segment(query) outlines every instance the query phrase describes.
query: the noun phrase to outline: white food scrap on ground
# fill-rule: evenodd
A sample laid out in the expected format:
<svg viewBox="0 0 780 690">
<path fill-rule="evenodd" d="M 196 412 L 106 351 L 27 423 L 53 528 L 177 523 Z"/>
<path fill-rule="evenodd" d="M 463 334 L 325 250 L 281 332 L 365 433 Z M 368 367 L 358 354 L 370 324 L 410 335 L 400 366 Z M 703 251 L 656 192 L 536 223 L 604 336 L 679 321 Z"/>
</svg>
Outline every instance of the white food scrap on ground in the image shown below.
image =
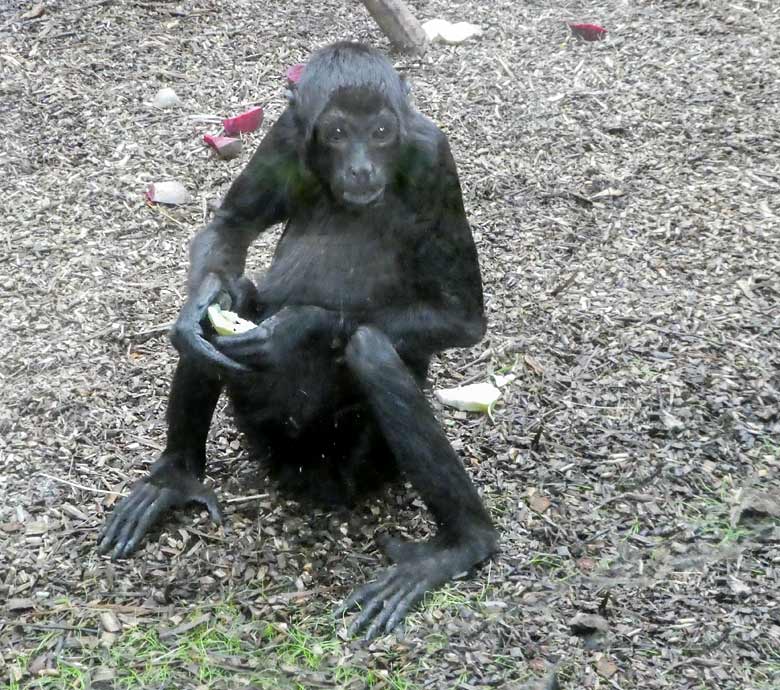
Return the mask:
<svg viewBox="0 0 780 690">
<path fill-rule="evenodd" d="M 157 182 L 151 184 L 146 191 L 145 195 L 149 202 L 172 205 L 179 205 L 188 203 L 192 200 L 192 196 L 180 182 L 173 180 L 169 181 Z"/>
<path fill-rule="evenodd" d="M 455 44 L 463 42 L 471 38 L 482 34 L 482 27 L 466 22 L 452 23 L 443 19 L 433 19 L 424 23 L 422 26 L 429 40 L 433 42 L 438 40 L 447 43 Z"/>
<path fill-rule="evenodd" d="M 498 388 L 489 383 L 479 383 L 448 389 L 438 389 L 433 392 L 441 403 L 450 407 L 465 411 L 488 412 L 494 403 L 499 400 L 501 394 Z"/>
<path fill-rule="evenodd" d="M 167 87 L 159 89 L 152 103 L 155 106 L 163 109 L 172 107 L 179 104 L 180 100 L 174 89 Z"/>
<path fill-rule="evenodd" d="M 209 146 L 224 160 L 230 160 L 240 155 L 243 149 L 243 143 L 241 139 L 237 138 L 209 135 L 205 134 L 202 140 Z"/>
</svg>

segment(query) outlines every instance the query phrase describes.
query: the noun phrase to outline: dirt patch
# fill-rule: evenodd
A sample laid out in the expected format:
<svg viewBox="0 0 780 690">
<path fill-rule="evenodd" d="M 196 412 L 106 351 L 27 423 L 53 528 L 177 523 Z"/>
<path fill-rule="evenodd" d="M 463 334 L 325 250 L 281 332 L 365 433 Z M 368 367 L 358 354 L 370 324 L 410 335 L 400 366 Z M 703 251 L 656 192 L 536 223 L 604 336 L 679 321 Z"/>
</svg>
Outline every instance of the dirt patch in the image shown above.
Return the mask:
<svg viewBox="0 0 780 690">
<path fill-rule="evenodd" d="M 371 536 L 383 528 L 424 535 L 432 528 L 419 499 L 402 489 L 349 515 L 310 511 L 277 498 L 246 457 L 229 417 L 221 410 L 209 437 L 210 471 L 229 515 L 230 532 L 218 531 L 196 511 L 176 517 L 131 561 L 113 564 L 95 553 L 95 534 L 114 500 L 162 449 L 167 389 L 176 357 L 164 334 L 182 302 L 187 244 L 283 107 L 284 71 L 324 43 L 346 37 L 387 45 L 360 5 L 346 2 L 45 2 L 41 13 L 12 0 L 0 12 L 0 160 L 4 174 L 0 289 L 3 305 L 0 495 L 0 666 L 7 687 L 254 687 L 533 688 L 566 688 L 724 688 L 766 690 L 780 686 L 780 604 L 778 600 L 780 411 L 780 9 L 765 0 L 676 2 L 412 2 L 418 17 L 464 19 L 484 26 L 484 37 L 459 47 L 434 46 L 423 60 L 395 59 L 410 78 L 417 106 L 440 124 L 451 139 L 481 257 L 490 327 L 480 347 L 442 355 L 432 371 L 435 386 L 487 380 L 491 373 L 516 373 L 492 417 L 438 410 L 501 528 L 503 552 L 475 578 L 445 589 L 411 620 L 404 638 L 385 638 L 368 647 L 342 638 L 328 614 L 336 602 L 380 565 Z M 268 119 L 235 161 L 216 161 L 200 139 L 215 126 L 201 116 L 227 116 L 259 103 Z M 195 197 L 192 204 L 171 210 L 144 204 L 144 187 L 158 179 L 179 179 Z M 596 21 L 609 29 L 607 40 L 588 44 L 569 35 L 563 20 Z M 182 104 L 164 112 L 147 105 L 160 87 L 174 87 Z M 268 261 L 277 232 L 259 239 L 251 259 L 258 269 Z"/>
</svg>

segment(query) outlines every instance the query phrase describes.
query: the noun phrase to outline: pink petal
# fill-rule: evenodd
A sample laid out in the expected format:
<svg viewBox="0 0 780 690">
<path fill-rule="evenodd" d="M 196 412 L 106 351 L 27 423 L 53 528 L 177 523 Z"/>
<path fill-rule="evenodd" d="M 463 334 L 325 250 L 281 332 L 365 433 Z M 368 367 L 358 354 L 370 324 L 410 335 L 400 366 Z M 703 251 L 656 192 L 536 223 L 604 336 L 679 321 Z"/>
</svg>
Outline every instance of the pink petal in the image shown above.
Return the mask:
<svg viewBox="0 0 780 690">
<path fill-rule="evenodd" d="M 240 154 L 243 148 L 243 143 L 240 139 L 221 136 L 215 136 L 207 134 L 203 137 L 204 142 L 216 151 L 220 158 L 227 160 L 234 158 Z"/>
<path fill-rule="evenodd" d="M 596 41 L 604 38 L 607 32 L 605 28 L 595 24 L 581 23 L 567 23 L 572 32 L 579 37 L 587 41 Z"/>
<path fill-rule="evenodd" d="M 292 83 L 298 83 L 300 79 L 305 66 L 302 62 L 297 64 L 293 65 L 287 69 L 286 74 L 287 80 Z"/>
<path fill-rule="evenodd" d="M 262 124 L 264 112 L 262 107 L 257 107 L 239 115 L 229 118 L 223 119 L 223 127 L 226 135 L 230 136 L 242 133 L 255 131 Z"/>
</svg>

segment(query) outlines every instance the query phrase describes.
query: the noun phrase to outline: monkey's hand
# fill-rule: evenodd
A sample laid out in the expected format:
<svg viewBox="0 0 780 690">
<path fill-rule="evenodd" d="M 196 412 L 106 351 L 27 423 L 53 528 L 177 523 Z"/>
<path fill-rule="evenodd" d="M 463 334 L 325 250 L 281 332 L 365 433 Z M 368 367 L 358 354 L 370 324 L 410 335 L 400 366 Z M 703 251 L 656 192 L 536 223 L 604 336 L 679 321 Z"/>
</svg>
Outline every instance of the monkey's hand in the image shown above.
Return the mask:
<svg viewBox="0 0 780 690">
<path fill-rule="evenodd" d="M 204 504 L 216 524 L 222 524 L 223 515 L 214 492 L 203 484 L 191 473 L 170 461 L 170 456 L 163 455 L 149 477 L 142 480 L 134 485 L 129 496 L 124 497 L 114 510 L 105 525 L 98 539 L 98 549 L 102 555 L 113 549 L 112 559 L 122 558 L 130 555 L 137 549 L 146 533 L 168 509 L 182 506 L 192 501 Z"/>
<path fill-rule="evenodd" d="M 327 343 L 335 348 L 342 347 L 345 340 L 344 334 L 349 327 L 337 312 L 314 306 L 303 305 L 285 307 L 260 323 L 255 328 L 236 335 L 213 337 L 213 342 L 220 353 L 238 363 L 260 370 L 271 368 L 289 360 L 291 352 L 300 351 L 304 354 L 313 342 Z"/>
<path fill-rule="evenodd" d="M 366 640 L 392 632 L 409 612 L 423 599 L 426 593 L 435 589 L 459 575 L 468 573 L 476 565 L 490 556 L 495 549 L 495 535 L 491 532 L 480 538 L 468 539 L 459 544 L 446 544 L 440 539 L 435 538 L 428 542 L 405 542 L 399 539 L 386 537 L 379 542 L 380 547 L 395 565 L 381 573 L 378 579 L 359 588 L 337 609 L 336 615 L 340 616 L 357 607 L 361 611 L 351 623 L 348 634 L 353 635 L 366 628 Z"/>
<path fill-rule="evenodd" d="M 222 353 L 206 338 L 203 325 L 207 318 L 208 307 L 218 301 L 219 297 L 230 292 L 219 277 L 212 273 L 207 275 L 196 291 L 185 303 L 170 333 L 171 341 L 182 357 L 190 359 L 207 372 L 212 372 L 218 376 L 222 373 L 242 374 L 248 371 L 247 367 Z"/>
</svg>

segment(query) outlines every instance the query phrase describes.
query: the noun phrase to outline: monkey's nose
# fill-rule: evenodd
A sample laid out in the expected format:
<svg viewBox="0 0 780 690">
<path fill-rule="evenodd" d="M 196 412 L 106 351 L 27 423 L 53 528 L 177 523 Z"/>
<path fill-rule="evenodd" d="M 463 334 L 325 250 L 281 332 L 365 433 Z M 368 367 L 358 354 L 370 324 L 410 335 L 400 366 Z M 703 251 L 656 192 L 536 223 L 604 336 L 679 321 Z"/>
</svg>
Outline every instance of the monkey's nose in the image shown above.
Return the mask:
<svg viewBox="0 0 780 690">
<path fill-rule="evenodd" d="M 371 178 L 372 170 L 372 166 L 368 165 L 352 165 L 349 169 L 350 176 L 353 182 L 364 185 L 368 183 Z"/>
</svg>

